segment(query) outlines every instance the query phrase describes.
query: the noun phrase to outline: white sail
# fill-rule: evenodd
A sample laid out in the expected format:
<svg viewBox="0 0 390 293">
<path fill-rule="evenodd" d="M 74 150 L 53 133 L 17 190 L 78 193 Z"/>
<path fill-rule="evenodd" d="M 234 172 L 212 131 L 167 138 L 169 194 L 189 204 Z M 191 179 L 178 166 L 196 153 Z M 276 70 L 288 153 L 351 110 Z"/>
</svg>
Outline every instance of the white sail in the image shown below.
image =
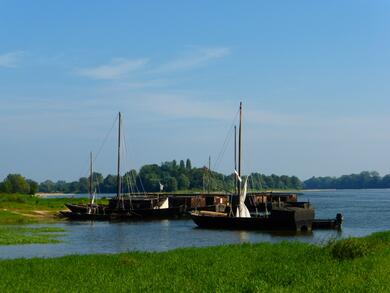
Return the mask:
<svg viewBox="0 0 390 293">
<path fill-rule="evenodd" d="M 240 195 L 239 200 L 239 205 L 236 212 L 236 217 L 247 218 L 251 218 L 250 213 L 248 209 L 245 204 L 246 195 L 247 191 L 247 183 L 248 177 L 247 177 L 244 184 L 244 187 Z"/>
<path fill-rule="evenodd" d="M 169 200 L 167 197 L 161 205 L 160 205 L 159 209 L 165 209 L 169 208 Z"/>
</svg>

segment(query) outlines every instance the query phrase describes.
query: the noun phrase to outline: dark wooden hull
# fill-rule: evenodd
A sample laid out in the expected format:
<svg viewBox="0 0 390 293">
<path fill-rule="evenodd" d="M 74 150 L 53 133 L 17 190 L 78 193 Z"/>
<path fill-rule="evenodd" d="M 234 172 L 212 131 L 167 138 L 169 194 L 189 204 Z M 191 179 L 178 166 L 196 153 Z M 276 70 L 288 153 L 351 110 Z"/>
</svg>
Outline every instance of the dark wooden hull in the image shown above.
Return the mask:
<svg viewBox="0 0 390 293">
<path fill-rule="evenodd" d="M 311 231 L 314 217 L 314 209 L 294 209 L 290 208 L 288 209 L 275 209 L 269 217 L 261 217 L 241 218 L 226 216 L 216 216 L 199 213 L 192 213 L 191 216 L 196 225 L 201 228 L 214 229 L 245 230 L 262 230 L 269 231 L 274 230 L 297 231 Z"/>
<path fill-rule="evenodd" d="M 88 207 L 86 204 L 72 204 L 68 203 L 64 205 L 71 211 L 75 213 L 87 213 Z"/>
<path fill-rule="evenodd" d="M 173 208 L 158 209 L 154 209 L 134 210 L 132 211 L 135 216 L 142 218 L 155 218 L 153 217 L 160 218 L 176 218 L 180 217 L 184 215 L 184 211 L 183 207 L 171 207 Z"/>
<path fill-rule="evenodd" d="M 60 212 L 61 216 L 65 217 L 71 220 L 108 220 L 119 221 L 138 220 L 161 219 L 170 219 L 179 218 L 185 215 L 183 207 L 173 207 L 175 208 L 153 209 L 134 209 L 129 211 L 123 210 L 116 210 L 106 209 L 104 213 L 100 213 L 98 209 L 97 212 L 88 213 L 87 210 L 77 209 L 76 211 L 66 212 Z"/>
<path fill-rule="evenodd" d="M 313 221 L 312 225 L 312 229 L 316 229 L 314 230 L 321 229 L 341 229 L 342 223 L 341 223 L 336 219 L 317 219 Z"/>
<path fill-rule="evenodd" d="M 109 215 L 97 214 L 79 213 L 70 211 L 71 212 L 67 212 L 61 211 L 60 214 L 60 216 L 64 217 L 71 220 L 75 220 L 84 221 L 84 220 L 91 221 L 99 221 L 110 220 L 110 216 Z"/>
</svg>

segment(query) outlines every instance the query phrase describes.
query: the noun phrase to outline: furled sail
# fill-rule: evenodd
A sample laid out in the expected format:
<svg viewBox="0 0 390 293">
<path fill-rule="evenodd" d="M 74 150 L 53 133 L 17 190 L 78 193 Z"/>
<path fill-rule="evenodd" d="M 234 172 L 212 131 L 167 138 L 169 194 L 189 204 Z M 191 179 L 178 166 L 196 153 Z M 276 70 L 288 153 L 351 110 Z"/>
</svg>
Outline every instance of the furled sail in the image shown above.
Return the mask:
<svg viewBox="0 0 390 293">
<path fill-rule="evenodd" d="M 248 177 L 247 177 L 244 184 L 244 187 L 240 195 L 239 200 L 239 204 L 238 208 L 237 206 L 236 217 L 247 218 L 251 218 L 250 213 L 248 209 L 245 204 L 246 195 L 247 191 L 247 185 Z"/>
</svg>

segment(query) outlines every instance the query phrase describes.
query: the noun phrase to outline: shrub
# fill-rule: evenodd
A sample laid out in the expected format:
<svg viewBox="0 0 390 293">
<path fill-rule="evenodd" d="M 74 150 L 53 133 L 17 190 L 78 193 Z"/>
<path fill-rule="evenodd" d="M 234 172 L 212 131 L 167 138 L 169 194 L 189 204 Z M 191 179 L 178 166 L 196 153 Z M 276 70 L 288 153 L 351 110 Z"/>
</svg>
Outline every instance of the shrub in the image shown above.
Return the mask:
<svg viewBox="0 0 390 293">
<path fill-rule="evenodd" d="M 350 238 L 334 241 L 329 242 L 327 246 L 331 253 L 333 257 L 340 260 L 351 259 L 364 256 L 370 253 L 371 249 L 367 242 L 360 239 L 350 237 Z"/>
</svg>

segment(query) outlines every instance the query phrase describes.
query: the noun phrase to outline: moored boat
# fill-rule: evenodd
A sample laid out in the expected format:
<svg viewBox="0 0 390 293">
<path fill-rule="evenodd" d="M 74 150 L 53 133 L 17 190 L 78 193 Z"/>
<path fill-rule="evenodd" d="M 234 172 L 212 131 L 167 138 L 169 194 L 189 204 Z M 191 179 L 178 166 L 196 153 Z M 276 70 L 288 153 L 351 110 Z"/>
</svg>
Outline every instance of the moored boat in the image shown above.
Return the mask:
<svg viewBox="0 0 390 293">
<path fill-rule="evenodd" d="M 118 115 L 118 138 L 117 171 L 117 193 L 115 197 L 109 199 L 108 205 L 96 204 L 95 195 L 93 188 L 93 186 L 92 153 L 90 157 L 90 175 L 89 179 L 90 201 L 88 204 L 75 204 L 69 203 L 65 206 L 71 211 L 67 212 L 62 212 L 61 215 L 69 219 L 86 220 L 109 220 L 113 219 L 118 220 L 124 220 L 157 218 L 174 218 L 182 216 L 184 212 L 183 206 L 171 206 L 168 197 L 142 196 L 133 197 L 130 193 L 126 198 L 122 192 L 122 187 L 120 171 L 121 157 L 121 122 L 122 124 L 121 112 Z"/>
<path fill-rule="evenodd" d="M 274 207 L 270 210 L 266 210 L 264 214 L 251 215 L 245 203 L 248 178 L 244 180 L 241 175 L 242 165 L 242 103 L 240 103 L 239 114 L 238 161 L 238 171 L 235 167 L 236 181 L 236 194 L 233 195 L 229 207 L 225 212 L 193 211 L 191 216 L 196 225 L 201 228 L 226 229 L 253 230 L 284 230 L 307 231 L 311 231 L 314 218 L 314 210 L 309 203 L 301 203 L 297 202 L 291 203 L 287 203 L 282 206 Z M 236 159 L 236 138 L 234 150 Z"/>
</svg>

